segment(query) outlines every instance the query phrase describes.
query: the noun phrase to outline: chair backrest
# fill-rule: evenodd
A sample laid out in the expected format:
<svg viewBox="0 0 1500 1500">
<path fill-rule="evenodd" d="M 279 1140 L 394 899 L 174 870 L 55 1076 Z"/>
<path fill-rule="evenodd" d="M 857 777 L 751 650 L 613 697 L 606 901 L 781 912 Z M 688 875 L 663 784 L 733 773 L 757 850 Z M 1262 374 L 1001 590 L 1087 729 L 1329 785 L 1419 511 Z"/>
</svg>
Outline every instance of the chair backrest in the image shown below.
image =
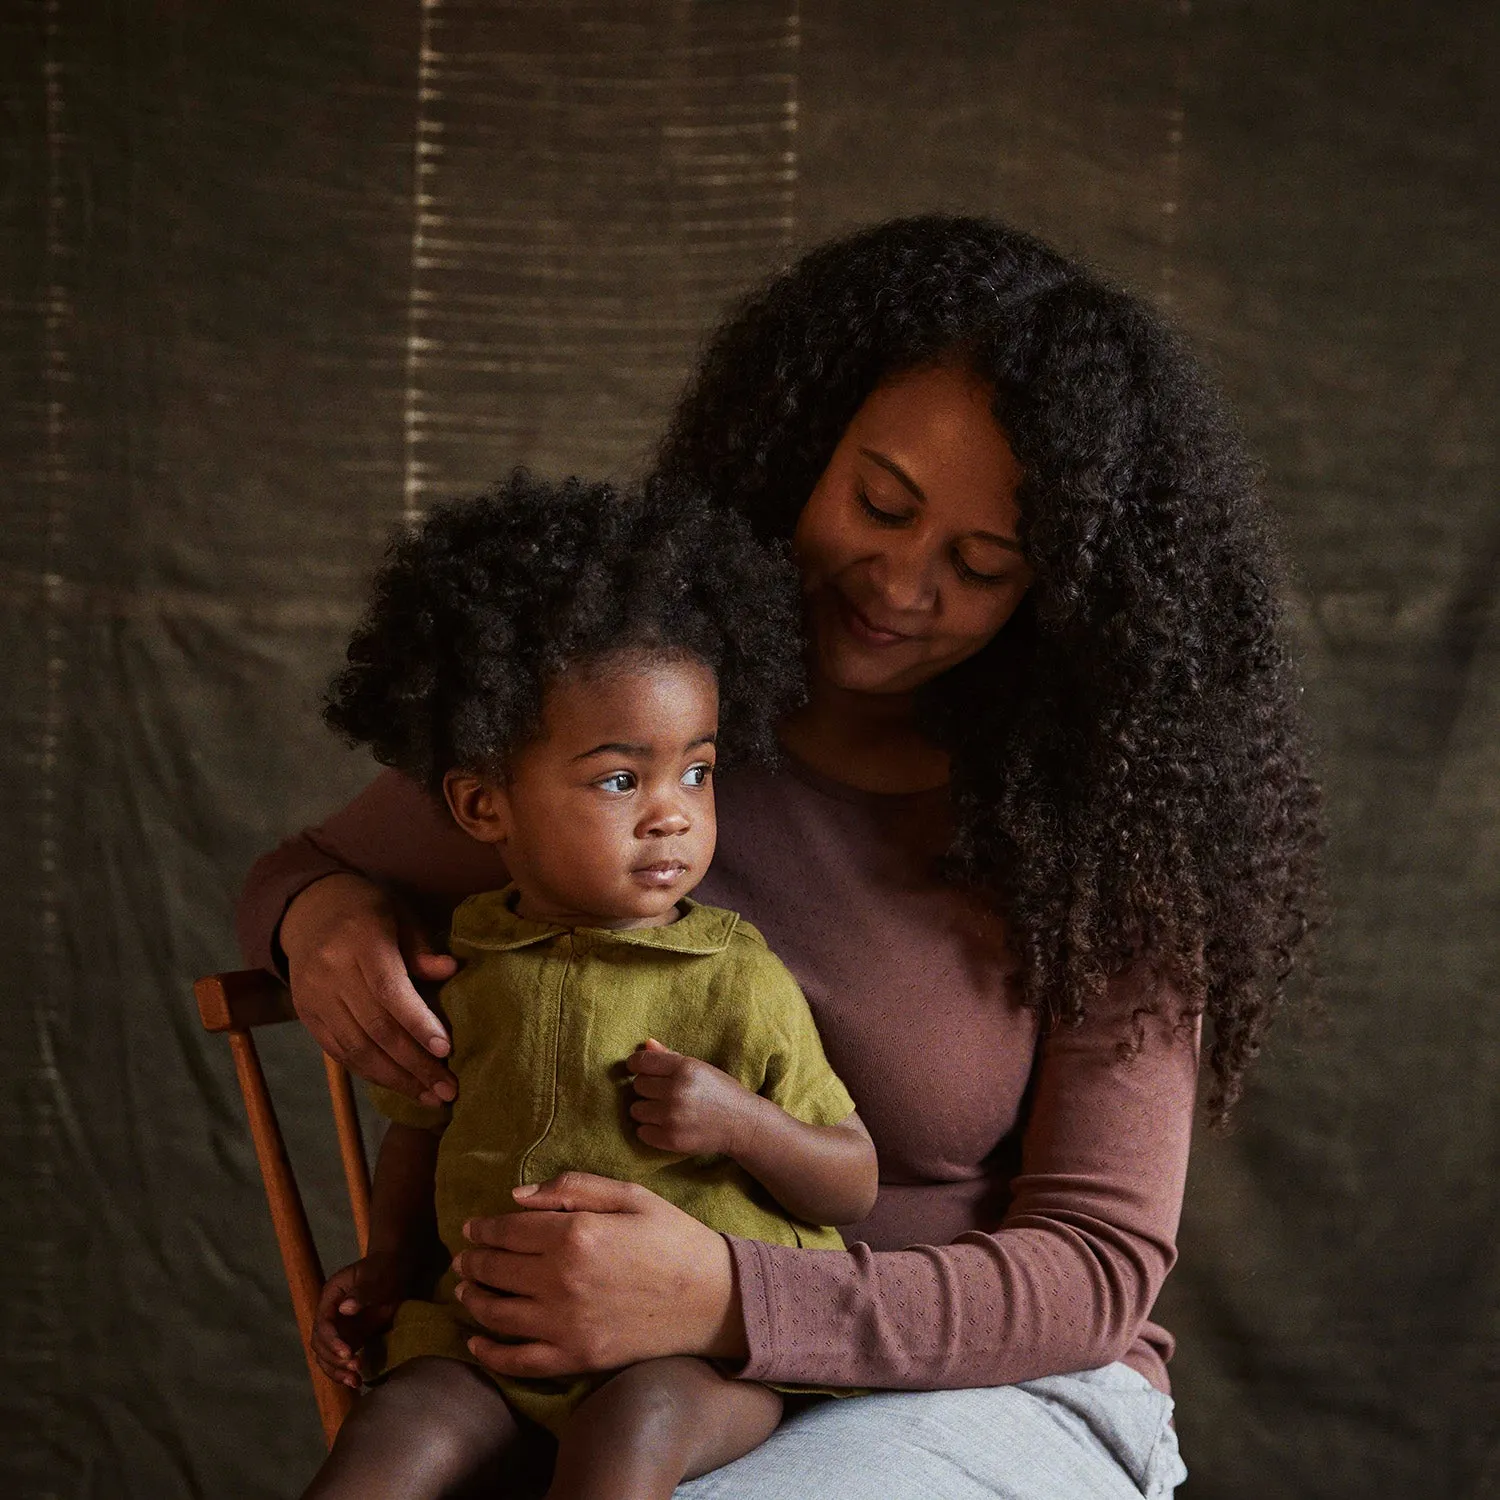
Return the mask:
<svg viewBox="0 0 1500 1500">
<path fill-rule="evenodd" d="M 255 1027 L 296 1019 L 287 989 L 269 973 L 256 970 L 210 975 L 195 982 L 194 991 L 204 1028 L 228 1035 L 236 1071 L 324 1433 L 330 1446 L 355 1397 L 348 1388 L 324 1375 L 312 1355 L 311 1337 L 324 1275 L 252 1034 Z M 350 1079 L 343 1067 L 325 1056 L 324 1060 L 334 1119 L 360 1254 L 364 1254 L 368 1245 L 370 1195 L 369 1173 Z"/>
</svg>

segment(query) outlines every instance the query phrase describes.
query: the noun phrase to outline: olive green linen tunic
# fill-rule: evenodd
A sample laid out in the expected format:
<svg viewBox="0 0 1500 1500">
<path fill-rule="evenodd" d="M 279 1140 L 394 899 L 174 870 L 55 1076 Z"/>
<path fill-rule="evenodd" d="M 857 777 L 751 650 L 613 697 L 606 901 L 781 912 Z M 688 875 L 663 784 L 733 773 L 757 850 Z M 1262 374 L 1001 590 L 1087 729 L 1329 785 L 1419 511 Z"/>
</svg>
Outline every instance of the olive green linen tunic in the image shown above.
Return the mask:
<svg viewBox="0 0 1500 1500">
<path fill-rule="evenodd" d="M 833 1125 L 853 1112 L 854 1102 L 829 1065 L 803 993 L 755 928 L 735 913 L 685 900 L 678 920 L 663 926 L 617 930 L 555 927 L 516 916 L 514 886 L 466 899 L 454 914 L 449 947 L 465 964 L 439 997 L 453 1038 L 450 1066 L 460 1082 L 455 1103 L 430 1109 L 383 1088 L 371 1089 L 377 1107 L 394 1122 L 443 1132 L 435 1170 L 439 1235 L 452 1255 L 464 1248 L 462 1225 L 472 1217 L 519 1212 L 510 1189 L 575 1169 L 640 1183 L 718 1231 L 775 1244 L 832 1250 L 844 1248 L 837 1230 L 798 1223 L 738 1164 L 723 1156 L 685 1157 L 644 1146 L 627 1111 L 634 1098 L 624 1062 L 648 1038 L 713 1064 L 806 1123 Z M 464 1341 L 480 1330 L 453 1297 L 454 1272 L 440 1278 L 430 1300 L 406 1300 L 386 1341 L 385 1370 L 423 1354 L 475 1362 Z M 591 1376 L 556 1380 L 497 1380 L 512 1407 L 556 1432 L 574 1406 L 606 1377 Z"/>
</svg>

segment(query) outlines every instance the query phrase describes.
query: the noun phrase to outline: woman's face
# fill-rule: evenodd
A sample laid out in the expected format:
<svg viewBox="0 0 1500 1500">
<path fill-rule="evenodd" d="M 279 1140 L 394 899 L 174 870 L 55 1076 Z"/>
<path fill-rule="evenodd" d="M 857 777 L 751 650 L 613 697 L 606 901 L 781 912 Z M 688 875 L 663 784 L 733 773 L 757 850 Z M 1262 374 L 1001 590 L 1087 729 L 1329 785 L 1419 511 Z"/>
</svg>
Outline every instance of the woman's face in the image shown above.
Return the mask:
<svg viewBox="0 0 1500 1500">
<path fill-rule="evenodd" d="M 976 376 L 957 365 L 907 371 L 876 388 L 856 413 L 800 515 L 793 539 L 808 613 L 815 680 L 845 690 L 879 695 L 910 692 L 978 651 L 998 632 L 1023 598 L 1032 576 L 1017 539 L 1019 464 L 991 412 L 992 390 Z"/>
</svg>

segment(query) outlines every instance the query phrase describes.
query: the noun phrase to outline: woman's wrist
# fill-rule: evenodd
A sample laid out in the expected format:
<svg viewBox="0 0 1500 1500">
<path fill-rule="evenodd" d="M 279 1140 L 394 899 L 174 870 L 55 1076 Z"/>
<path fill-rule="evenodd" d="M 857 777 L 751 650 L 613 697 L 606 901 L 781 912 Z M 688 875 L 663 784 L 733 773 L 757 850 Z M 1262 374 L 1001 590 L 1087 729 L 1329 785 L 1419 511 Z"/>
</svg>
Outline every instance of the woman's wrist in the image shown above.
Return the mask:
<svg viewBox="0 0 1500 1500">
<path fill-rule="evenodd" d="M 704 1289 L 705 1327 L 708 1332 L 707 1340 L 699 1352 L 706 1357 L 729 1361 L 743 1362 L 749 1354 L 741 1297 L 733 1258 L 726 1236 L 718 1235 L 720 1254 L 712 1258 L 711 1270 Z"/>
<path fill-rule="evenodd" d="M 324 936 L 333 922 L 356 906 L 372 906 L 383 897 L 380 887 L 365 877 L 348 871 L 337 871 L 322 876 L 305 887 L 288 904 L 272 940 L 286 959 L 288 968 L 298 963 L 305 952 Z"/>
</svg>

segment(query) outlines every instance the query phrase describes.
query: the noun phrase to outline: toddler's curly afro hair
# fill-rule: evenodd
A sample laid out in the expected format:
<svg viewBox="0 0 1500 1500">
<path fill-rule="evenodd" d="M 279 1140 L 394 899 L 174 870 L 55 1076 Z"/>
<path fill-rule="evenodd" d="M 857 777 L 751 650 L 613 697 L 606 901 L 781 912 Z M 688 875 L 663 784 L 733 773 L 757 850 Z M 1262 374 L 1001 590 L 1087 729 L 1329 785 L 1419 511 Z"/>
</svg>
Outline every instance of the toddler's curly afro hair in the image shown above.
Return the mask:
<svg viewBox="0 0 1500 1500">
<path fill-rule="evenodd" d="M 368 745 L 378 760 L 409 775 L 440 799 L 444 774 L 455 769 L 503 774 L 507 758 L 538 730 L 545 690 L 561 671 L 623 652 L 694 656 L 716 671 L 720 690 L 720 740 L 725 761 L 775 759 L 774 722 L 802 700 L 804 678 L 797 574 L 782 548 L 755 541 L 746 522 L 712 505 L 695 486 L 660 479 L 629 491 L 574 479 L 552 484 L 521 470 L 478 499 L 436 506 L 418 527 L 396 535 L 374 580 L 372 601 L 325 699 L 324 720 L 349 742 Z"/>
</svg>

